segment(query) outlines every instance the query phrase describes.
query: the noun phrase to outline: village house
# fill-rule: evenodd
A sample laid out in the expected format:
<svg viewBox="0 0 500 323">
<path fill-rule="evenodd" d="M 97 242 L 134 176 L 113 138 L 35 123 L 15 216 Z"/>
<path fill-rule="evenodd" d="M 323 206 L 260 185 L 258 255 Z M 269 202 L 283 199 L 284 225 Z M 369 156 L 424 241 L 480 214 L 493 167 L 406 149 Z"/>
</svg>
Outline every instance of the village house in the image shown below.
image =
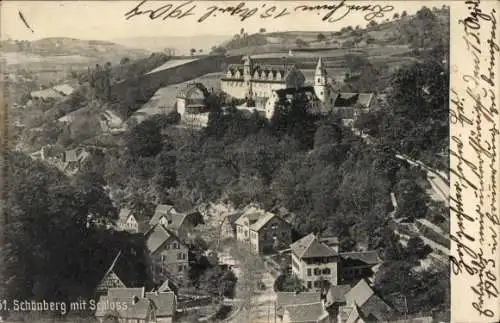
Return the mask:
<svg viewBox="0 0 500 323">
<path fill-rule="evenodd" d="M 154 292 L 145 293 L 145 297 L 151 300 L 155 304 L 156 308 L 156 323 L 170 323 L 173 321 L 177 306 L 177 302 L 176 295 L 171 291 L 166 291 L 164 292 L 158 291 Z"/>
<path fill-rule="evenodd" d="M 356 282 L 360 279 L 372 277 L 373 273 L 372 268 L 380 263 L 378 251 L 339 252 L 339 240 L 335 237 L 319 237 L 312 233 L 294 242 L 290 247 L 292 268 L 292 273 L 302 281 L 304 287 L 308 290 L 323 290 L 331 286 Z"/>
<path fill-rule="evenodd" d="M 314 303 L 306 304 L 289 305 L 285 307 L 283 317 L 281 321 L 283 323 L 329 323 L 330 321 L 329 313 L 326 310 L 323 302 L 318 302 Z"/>
<path fill-rule="evenodd" d="M 318 292 L 277 292 L 276 295 L 275 308 L 276 316 L 279 320 L 283 320 L 283 317 L 285 313 L 285 309 L 287 306 L 308 304 L 312 304 L 317 303 L 321 301 L 321 294 Z"/>
<path fill-rule="evenodd" d="M 381 263 L 378 251 L 374 250 L 369 251 L 343 252 L 340 253 L 340 281 L 344 284 L 348 284 L 356 282 L 360 279 L 368 278 L 372 277 L 374 272 L 373 268 Z"/>
<path fill-rule="evenodd" d="M 151 263 L 151 270 L 155 283 L 162 283 L 167 279 L 174 277 L 181 280 L 189 266 L 189 261 L 188 257 L 189 249 L 176 234 L 165 227 L 161 224 L 158 224 L 153 227 L 145 234 L 147 247 L 150 255 Z"/>
<path fill-rule="evenodd" d="M 320 241 L 316 235 L 312 233 L 291 244 L 292 273 L 302 281 L 307 290 L 313 289 L 318 291 L 324 289 L 328 286 L 338 284 L 339 259 L 338 248 L 338 244 L 332 247 Z"/>
<path fill-rule="evenodd" d="M 176 98 L 176 105 L 177 111 L 180 115 L 182 124 L 187 127 L 198 128 L 202 128 L 207 126 L 209 113 L 206 100 L 210 94 L 204 85 L 200 83 L 190 83 L 178 91 Z"/>
<path fill-rule="evenodd" d="M 84 168 L 85 164 L 90 158 L 90 153 L 83 148 L 79 147 L 74 149 L 68 150 L 63 153 L 61 158 L 58 162 L 59 168 L 68 175 L 74 175 Z"/>
<path fill-rule="evenodd" d="M 132 212 L 129 208 L 125 207 L 120 209 L 119 216 L 117 223 L 118 230 L 125 231 L 133 233 L 142 233 L 146 232 L 149 228 L 149 222 L 147 218 L 137 213 Z"/>
<path fill-rule="evenodd" d="M 121 252 L 119 252 L 103 276 L 103 277 L 96 287 L 96 295 L 98 296 L 107 294 L 109 289 L 114 288 L 125 288 L 126 286 L 122 280 L 118 276 L 115 272 L 115 268 L 117 263 L 121 256 Z"/>
<path fill-rule="evenodd" d="M 151 323 L 156 322 L 156 312 L 157 308 L 151 299 L 145 297 L 144 292 L 144 287 L 140 288 L 113 288 L 109 289 L 107 294 L 100 297 L 96 307 L 95 315 L 99 322 L 104 322 L 107 317 L 116 317 L 120 323 L 136 322 L 139 323 Z"/>
<path fill-rule="evenodd" d="M 237 240 L 249 245 L 252 251 L 257 254 L 269 254 L 285 248 L 291 243 L 291 225 L 281 218 L 274 214 L 254 207 L 250 207 L 235 221 L 236 231 L 236 236 Z"/>
<path fill-rule="evenodd" d="M 345 299 L 346 305 L 340 307 L 338 311 L 337 322 L 342 323 L 352 322 L 356 323 L 375 322 L 386 322 L 397 319 L 400 315 L 393 308 L 378 296 L 366 280 L 362 279 L 350 290 L 345 295 Z"/>
<path fill-rule="evenodd" d="M 177 212 L 172 205 L 163 204 L 159 204 L 156 208 L 154 215 L 151 218 L 149 222 L 150 227 L 153 227 L 159 224 L 175 233 L 178 237 L 184 240 L 188 238 L 190 233 L 193 228 L 199 224 L 203 223 L 203 219 L 201 213 L 197 210 L 193 210 L 186 212 Z"/>
<path fill-rule="evenodd" d="M 116 317 L 120 323 L 127 323 L 131 322 L 138 323 L 171 323 L 175 313 L 177 303 L 175 294 L 171 291 L 161 292 L 145 292 L 144 286 L 141 288 L 110 288 L 106 295 L 100 296 L 95 315 L 100 322 L 104 322 L 107 317 Z"/>
</svg>

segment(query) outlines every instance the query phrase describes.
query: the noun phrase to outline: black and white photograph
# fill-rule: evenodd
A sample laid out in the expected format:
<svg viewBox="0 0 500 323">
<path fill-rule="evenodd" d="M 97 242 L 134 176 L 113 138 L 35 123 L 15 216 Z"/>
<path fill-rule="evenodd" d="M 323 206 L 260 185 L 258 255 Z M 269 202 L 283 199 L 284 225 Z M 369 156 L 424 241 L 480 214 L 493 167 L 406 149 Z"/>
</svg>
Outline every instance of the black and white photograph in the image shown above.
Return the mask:
<svg viewBox="0 0 500 323">
<path fill-rule="evenodd" d="M 0 5 L 1 18 L 2 126 L 2 223 L 0 295 L 0 322 L 123 323 L 366 323 L 370 322 L 427 323 L 451 322 L 450 243 L 458 242 L 450 230 L 450 208 L 457 210 L 456 199 L 450 199 L 450 121 L 471 121 L 463 114 L 451 113 L 450 75 L 450 53 L 450 4 L 442 1 L 3 1 Z M 480 287 L 486 302 L 493 300 L 494 290 Z M 489 317 L 482 301 L 469 307 Z M 484 18 L 484 37 L 489 32 Z"/>
</svg>

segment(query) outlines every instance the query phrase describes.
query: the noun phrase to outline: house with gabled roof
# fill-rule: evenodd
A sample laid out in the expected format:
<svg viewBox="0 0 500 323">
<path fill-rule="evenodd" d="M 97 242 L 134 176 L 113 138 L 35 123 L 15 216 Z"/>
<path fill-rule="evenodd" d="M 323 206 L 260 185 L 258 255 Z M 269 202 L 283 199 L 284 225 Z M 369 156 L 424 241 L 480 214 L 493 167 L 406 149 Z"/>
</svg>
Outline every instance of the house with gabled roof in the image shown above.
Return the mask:
<svg viewBox="0 0 500 323">
<path fill-rule="evenodd" d="M 345 295 L 346 305 L 339 308 L 338 315 L 338 323 L 344 323 L 379 322 L 385 322 L 393 320 L 399 316 L 396 310 L 378 296 L 366 280 L 362 279 Z"/>
<path fill-rule="evenodd" d="M 149 222 L 150 228 L 160 224 L 173 232 L 175 232 L 178 237 L 185 240 L 188 236 L 192 228 L 201 222 L 203 222 L 201 214 L 198 210 L 194 210 L 187 212 L 178 212 L 172 205 L 164 204 L 159 204 L 156 208 L 155 212 Z"/>
<path fill-rule="evenodd" d="M 177 302 L 176 295 L 171 291 L 168 292 L 151 292 L 145 293 L 145 297 L 151 300 L 155 305 L 157 309 L 156 312 L 156 323 L 171 323 L 173 319 L 176 312 Z"/>
<path fill-rule="evenodd" d="M 153 300 L 145 295 L 144 287 L 140 288 L 115 288 L 109 289 L 107 295 L 102 295 L 97 303 L 95 315 L 99 320 L 100 322 L 104 322 L 105 318 L 109 315 L 116 318 L 121 323 L 135 322 L 140 323 L 144 323 L 157 322 L 157 312 L 159 309 Z"/>
<path fill-rule="evenodd" d="M 275 305 L 276 315 L 279 319 L 283 318 L 285 307 L 292 305 L 307 304 L 316 303 L 321 301 L 321 294 L 318 292 L 277 292 L 276 300 Z"/>
<path fill-rule="evenodd" d="M 318 291 L 326 289 L 331 285 L 337 285 L 338 281 L 338 263 L 339 261 L 338 246 L 330 246 L 325 243 L 320 241 L 317 235 L 312 233 L 294 242 L 290 247 L 292 262 L 292 273 L 302 281 L 307 290 L 313 289 Z"/>
<path fill-rule="evenodd" d="M 373 268 L 381 263 L 379 252 L 375 250 L 369 251 L 343 252 L 340 253 L 341 262 L 340 263 L 341 267 L 340 272 L 340 280 L 345 284 L 356 282 L 360 279 L 372 277 L 374 272 Z"/>
<path fill-rule="evenodd" d="M 187 245 L 172 231 L 160 224 L 158 224 L 153 227 L 145 234 L 147 246 L 151 260 L 151 269 L 155 283 L 161 283 L 172 276 L 178 279 L 181 279 L 188 268 L 189 263 L 188 254 L 189 250 Z"/>
<path fill-rule="evenodd" d="M 284 314 L 281 322 L 286 323 L 329 323 L 330 319 L 329 315 L 325 308 L 324 304 L 321 302 L 315 302 L 317 303 L 303 304 L 289 305 L 285 307 Z"/>
<path fill-rule="evenodd" d="M 121 255 L 121 250 L 114 259 L 112 263 L 103 276 L 103 277 L 99 283 L 96 288 L 96 294 L 99 295 L 107 294 L 108 290 L 112 288 L 124 288 L 126 287 L 122 280 L 119 278 L 115 272 L 115 267 Z"/>
<path fill-rule="evenodd" d="M 134 212 L 130 208 L 125 207 L 120 209 L 119 216 L 117 223 L 117 228 L 122 231 L 127 231 L 133 233 L 142 233 L 146 232 L 149 228 L 149 222 L 147 218 L 139 214 Z"/>
<path fill-rule="evenodd" d="M 291 235 L 292 229 L 290 224 L 275 214 L 255 207 L 250 207 L 241 214 L 235 222 L 236 232 L 236 237 L 238 241 L 248 244 L 253 252 L 257 254 L 269 254 L 281 249 L 285 249 L 291 242 Z"/>
</svg>

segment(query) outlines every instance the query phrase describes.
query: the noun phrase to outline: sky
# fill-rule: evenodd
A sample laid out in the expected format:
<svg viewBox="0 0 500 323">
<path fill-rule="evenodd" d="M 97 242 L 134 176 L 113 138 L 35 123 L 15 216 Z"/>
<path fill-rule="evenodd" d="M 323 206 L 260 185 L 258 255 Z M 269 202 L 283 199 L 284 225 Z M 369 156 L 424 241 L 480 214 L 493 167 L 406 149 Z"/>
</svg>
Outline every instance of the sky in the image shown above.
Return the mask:
<svg viewBox="0 0 500 323">
<path fill-rule="evenodd" d="M 162 20 L 163 16 L 151 21 L 146 15 L 140 15 L 127 20 L 125 14 L 142 2 L 140 1 L 0 1 L 1 19 L 1 37 L 23 40 L 34 40 L 49 37 L 67 37 L 83 39 L 106 40 L 131 37 L 160 36 L 226 35 L 231 35 L 239 32 L 240 28 L 244 28 L 248 33 L 254 33 L 264 27 L 268 32 L 292 30 L 311 31 L 335 31 L 346 26 L 366 26 L 367 22 L 364 18 L 367 12 L 351 12 L 339 21 L 330 23 L 320 20 L 329 10 L 304 12 L 293 10 L 299 5 L 338 5 L 341 1 L 246 1 L 244 8 L 258 8 L 257 14 L 243 21 L 226 13 L 219 13 L 201 23 L 196 21 L 213 6 L 223 7 L 239 5 L 240 1 L 179 1 L 147 1 L 140 6 L 140 11 L 153 10 L 170 5 L 177 6 L 188 3 L 183 7 L 185 11 L 194 5 L 197 7 L 192 11 L 195 15 L 177 19 Z M 382 18 L 374 18 L 378 22 L 391 18 L 395 12 L 400 13 L 405 10 L 410 14 L 414 13 L 424 5 L 441 7 L 443 1 L 394 1 L 390 2 L 378 1 L 367 2 L 347 0 L 344 4 L 391 6 L 395 7 Z M 292 14 L 276 19 L 259 19 L 260 15 L 273 5 L 276 6 L 275 14 L 286 8 Z M 18 15 L 19 10 L 34 32 L 26 27 Z M 345 6 L 337 11 L 336 16 L 341 16 L 347 12 Z"/>
</svg>

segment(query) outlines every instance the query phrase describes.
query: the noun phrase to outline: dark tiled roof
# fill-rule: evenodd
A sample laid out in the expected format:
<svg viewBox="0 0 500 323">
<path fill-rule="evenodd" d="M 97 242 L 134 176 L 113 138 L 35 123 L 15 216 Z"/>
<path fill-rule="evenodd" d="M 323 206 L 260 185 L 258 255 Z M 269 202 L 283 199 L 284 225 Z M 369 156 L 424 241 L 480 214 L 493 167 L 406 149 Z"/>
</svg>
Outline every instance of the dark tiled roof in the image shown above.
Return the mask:
<svg viewBox="0 0 500 323">
<path fill-rule="evenodd" d="M 146 297 L 152 300 L 155 305 L 157 309 L 156 315 L 160 317 L 173 316 L 175 309 L 175 296 L 174 292 L 165 292 L 159 293 L 154 292 L 150 293 L 146 293 Z"/>
<path fill-rule="evenodd" d="M 291 246 L 291 250 L 297 257 L 302 258 L 327 257 L 337 255 L 335 250 L 322 243 L 318 242 L 317 238 L 312 232 L 310 234 L 302 238 L 295 242 Z"/>
<path fill-rule="evenodd" d="M 349 262 L 349 261 L 355 263 L 371 265 L 375 265 L 380 263 L 379 254 L 378 256 L 378 251 L 365 251 L 361 252 L 346 252 L 340 253 L 340 256 L 345 260 Z"/>
<path fill-rule="evenodd" d="M 288 312 L 290 318 L 290 322 L 316 322 L 328 316 L 328 312 L 324 308 L 321 302 L 307 304 L 291 305 L 285 307 L 285 311 Z"/>
<path fill-rule="evenodd" d="M 124 288 L 126 287 L 122 280 L 116 275 L 114 271 L 116 265 L 119 260 L 121 255 L 121 250 L 115 257 L 101 280 L 96 288 L 96 292 L 99 293 L 107 293 L 108 289 L 113 288 L 123 287 Z"/>
<path fill-rule="evenodd" d="M 171 236 L 180 243 L 181 243 L 180 239 L 172 232 L 164 227 L 163 225 L 158 224 L 149 230 L 146 234 L 146 244 L 150 253 L 155 253 Z"/>
<path fill-rule="evenodd" d="M 120 308 L 112 309 L 117 311 L 121 318 L 132 319 L 146 319 L 151 308 L 155 306 L 149 299 L 144 297 L 144 288 L 113 288 L 108 291 L 108 296 L 101 296 L 99 300 L 102 304 L 107 303 L 120 304 Z M 103 306 L 98 306 L 95 315 L 100 318 L 110 311 L 110 308 Z"/>
<path fill-rule="evenodd" d="M 155 306 L 150 299 L 146 298 L 140 298 L 137 303 L 136 303 L 131 306 L 127 307 L 127 309 L 122 315 L 123 318 L 134 319 L 138 319 L 142 320 L 146 319 L 151 308 Z"/>
<path fill-rule="evenodd" d="M 152 226 L 157 225 L 162 216 L 166 216 L 168 220 L 171 220 L 171 213 L 175 212 L 173 205 L 159 204 L 156 208 L 155 212 L 153 216 L 150 221 L 150 225 Z"/>
<path fill-rule="evenodd" d="M 334 303 L 346 303 L 345 295 L 351 290 L 351 286 L 349 285 L 338 285 L 336 286 L 331 286 L 326 297 L 327 302 L 328 306 L 332 305 Z"/>
<path fill-rule="evenodd" d="M 302 292 L 298 293 L 292 292 L 277 292 L 276 308 L 277 314 L 281 316 L 283 315 L 284 307 L 295 304 L 308 304 L 312 303 L 319 302 L 321 298 L 321 294 L 318 292 Z"/>
<path fill-rule="evenodd" d="M 144 296 L 144 288 L 142 287 L 140 288 L 112 288 L 108 290 L 108 298 L 110 299 L 123 301 L 129 303 L 129 302 L 133 302 L 134 298 L 134 297 L 143 298 Z"/>
<path fill-rule="evenodd" d="M 295 88 L 291 88 L 279 89 L 275 91 L 277 93 L 278 97 L 283 97 L 287 95 L 294 95 L 302 93 L 306 94 L 310 94 L 314 96 L 315 99 L 316 97 L 315 92 L 313 86 L 302 86 L 304 87 Z"/>
<path fill-rule="evenodd" d="M 348 305 L 357 304 L 355 305 L 361 306 L 366 302 L 374 295 L 374 291 L 373 290 L 366 281 L 367 280 L 361 279 L 345 296 L 345 298 Z"/>
<path fill-rule="evenodd" d="M 350 107 L 354 107 L 356 104 L 360 104 L 366 107 L 369 107 L 374 97 L 373 93 L 355 93 L 339 92 L 335 99 L 334 108 Z"/>
<path fill-rule="evenodd" d="M 391 319 L 395 315 L 395 311 L 385 302 L 377 295 L 372 295 L 360 308 L 361 311 L 364 317 L 374 317 L 378 321 L 386 321 Z"/>
<path fill-rule="evenodd" d="M 254 64 L 250 73 L 252 80 L 259 80 L 260 77 L 262 81 L 270 80 L 268 81 L 284 81 L 290 72 L 294 69 L 295 65 L 286 63 L 284 64 L 269 64 L 265 65 L 261 64 Z M 244 68 L 244 64 L 232 64 L 228 66 L 226 73 L 230 72 L 232 78 L 236 77 L 236 73 L 239 72 L 241 79 L 243 76 Z M 272 78 L 268 78 L 271 73 Z"/>
</svg>

